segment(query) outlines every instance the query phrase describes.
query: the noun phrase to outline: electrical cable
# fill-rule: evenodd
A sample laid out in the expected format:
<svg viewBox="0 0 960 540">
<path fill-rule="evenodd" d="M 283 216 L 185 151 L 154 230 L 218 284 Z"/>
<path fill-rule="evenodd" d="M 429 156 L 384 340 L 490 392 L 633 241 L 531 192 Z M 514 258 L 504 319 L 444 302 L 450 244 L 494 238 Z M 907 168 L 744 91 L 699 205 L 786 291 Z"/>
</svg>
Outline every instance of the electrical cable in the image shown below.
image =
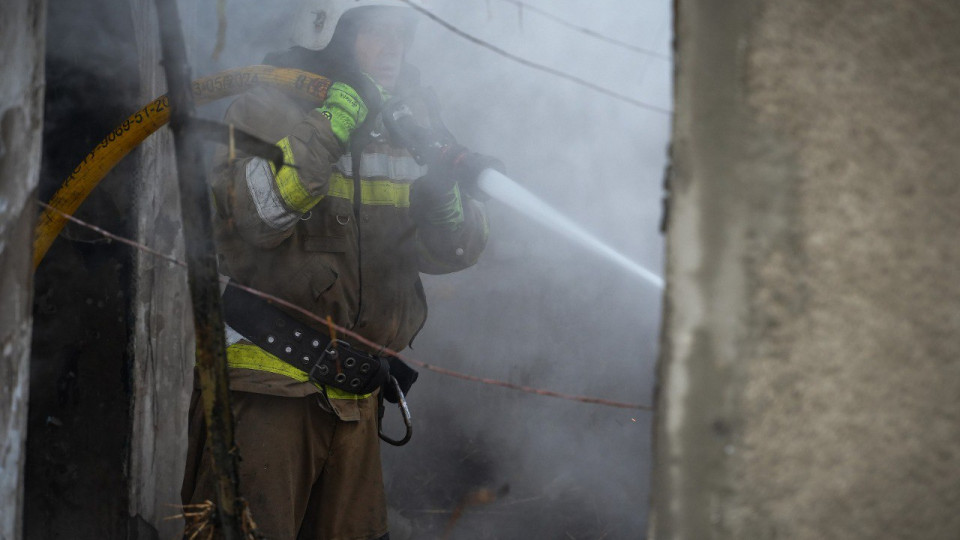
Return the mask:
<svg viewBox="0 0 960 540">
<path fill-rule="evenodd" d="M 573 395 L 492 379 L 460 373 L 456 371 L 415 360 L 398 352 L 367 339 L 359 334 L 340 326 L 301 307 L 265 292 L 240 284 L 225 277 L 220 278 L 230 286 L 233 286 L 278 305 L 294 310 L 307 317 L 352 338 L 358 342 L 426 370 L 464 380 L 516 390 L 527 393 L 583 403 L 601 405 L 617 408 L 653 411 L 653 406 L 617 401 L 587 396 Z M 63 219 L 94 231 L 110 239 L 127 245 L 178 266 L 186 268 L 186 263 L 172 256 L 164 254 L 136 241 L 115 234 L 66 213 L 48 204 L 38 200 L 37 203 L 47 211 L 61 215 Z"/>
<path fill-rule="evenodd" d="M 577 25 L 535 6 L 526 3 L 518 0 L 500 0 L 516 6 L 522 11 L 527 10 L 538 14 L 561 25 L 589 36 L 628 50 L 660 59 L 669 61 L 672 60 L 671 56 L 648 49 L 642 48 L 610 37 L 589 28 Z"/>
<path fill-rule="evenodd" d="M 557 77 L 590 89 L 622 102 L 647 110 L 667 115 L 672 115 L 672 111 L 628 96 L 559 70 L 529 60 L 513 54 L 490 43 L 461 30 L 432 12 L 418 5 L 412 0 L 400 0 L 404 3 L 453 33 L 471 42 L 522 65 Z"/>
</svg>

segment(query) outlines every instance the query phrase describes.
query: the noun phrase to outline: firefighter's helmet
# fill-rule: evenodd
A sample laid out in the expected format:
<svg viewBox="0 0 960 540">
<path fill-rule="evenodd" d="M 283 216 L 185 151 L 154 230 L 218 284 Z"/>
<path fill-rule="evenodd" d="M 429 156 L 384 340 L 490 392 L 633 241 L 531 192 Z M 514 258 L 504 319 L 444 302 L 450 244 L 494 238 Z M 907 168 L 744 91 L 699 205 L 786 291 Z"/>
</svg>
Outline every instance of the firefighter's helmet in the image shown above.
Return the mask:
<svg viewBox="0 0 960 540">
<path fill-rule="evenodd" d="M 407 2 L 399 0 L 304 0 L 301 4 L 294 21 L 293 40 L 296 45 L 309 49 L 316 50 L 324 49 L 330 43 L 339 22 L 348 11 L 358 8 L 369 7 L 389 7 L 404 8 L 413 11 Z M 423 5 L 420 0 L 412 0 L 412 4 Z"/>
</svg>

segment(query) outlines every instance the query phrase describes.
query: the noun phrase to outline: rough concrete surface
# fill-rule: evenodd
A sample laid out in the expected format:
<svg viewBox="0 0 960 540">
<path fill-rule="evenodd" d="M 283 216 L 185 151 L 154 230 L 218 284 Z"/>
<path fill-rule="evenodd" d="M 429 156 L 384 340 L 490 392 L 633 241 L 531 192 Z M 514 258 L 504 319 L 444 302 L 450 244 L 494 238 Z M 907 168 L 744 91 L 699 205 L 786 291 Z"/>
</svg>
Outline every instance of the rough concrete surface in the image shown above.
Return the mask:
<svg viewBox="0 0 960 540">
<path fill-rule="evenodd" d="M 723 3 L 679 0 L 677 95 L 668 245 L 668 289 L 663 345 L 652 536 L 658 538 L 957 539 L 960 531 L 960 247 L 955 239 L 960 227 L 960 123 L 960 5 L 951 0 L 860 0 L 783 2 L 744 0 Z"/>
<path fill-rule="evenodd" d="M 28 384 L 32 313 L 32 232 L 36 219 L 35 192 L 39 176 L 43 103 L 44 1 L 13 0 L 4 2 L 0 8 L 0 136 L 0 306 L 0 398 L 0 478 L 0 540 L 17 540 L 22 536 L 23 472 L 28 398 Z"/>
</svg>

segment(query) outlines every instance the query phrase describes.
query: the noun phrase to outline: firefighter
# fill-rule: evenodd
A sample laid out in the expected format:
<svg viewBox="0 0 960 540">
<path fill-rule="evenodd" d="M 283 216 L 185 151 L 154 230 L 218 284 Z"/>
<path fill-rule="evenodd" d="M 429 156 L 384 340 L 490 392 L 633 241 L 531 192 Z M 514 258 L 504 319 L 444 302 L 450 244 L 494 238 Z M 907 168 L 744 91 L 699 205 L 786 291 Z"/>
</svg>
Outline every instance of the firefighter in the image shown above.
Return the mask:
<svg viewBox="0 0 960 540">
<path fill-rule="evenodd" d="M 419 273 L 450 273 L 475 264 L 488 237 L 485 211 L 469 184 L 480 166 L 494 165 L 494 161 L 459 147 L 440 122 L 433 99 L 419 84 L 417 71 L 404 60 L 415 33 L 415 12 L 399 0 L 314 0 L 296 20 L 296 48 L 267 56 L 266 63 L 318 73 L 334 81 L 321 108 L 271 89 L 257 87 L 230 104 L 224 121 L 265 140 L 274 141 L 284 152 L 284 165 L 279 168 L 268 160 L 217 150 L 212 177 L 220 271 L 232 280 L 287 300 L 393 351 L 407 348 L 424 323 L 428 311 Z M 241 490 L 262 533 L 272 539 L 370 539 L 389 538 L 378 441 L 378 401 L 381 391 L 394 401 L 415 379 L 415 373 L 394 358 L 386 358 L 376 349 L 338 337 L 334 342 L 328 329 L 314 320 L 228 287 L 224 294 L 231 395 L 235 417 Z M 191 408 L 188 460 L 181 494 L 185 505 L 215 498 L 209 451 L 205 451 L 202 407 L 196 390 Z M 431 139 L 434 152 L 414 154 L 382 120 L 385 106 L 417 121 L 419 140 Z"/>
</svg>

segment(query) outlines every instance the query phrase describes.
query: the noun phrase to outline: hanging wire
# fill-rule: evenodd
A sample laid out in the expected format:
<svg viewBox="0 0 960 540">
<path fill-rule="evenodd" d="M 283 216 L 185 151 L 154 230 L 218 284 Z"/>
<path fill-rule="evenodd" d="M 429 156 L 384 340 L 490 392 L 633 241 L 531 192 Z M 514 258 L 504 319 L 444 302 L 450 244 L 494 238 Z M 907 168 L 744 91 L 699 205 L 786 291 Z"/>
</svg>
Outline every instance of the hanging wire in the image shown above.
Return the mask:
<svg viewBox="0 0 960 540">
<path fill-rule="evenodd" d="M 589 36 L 628 50 L 660 59 L 670 61 L 672 56 L 648 49 L 639 47 L 611 37 L 586 27 L 577 25 L 535 6 L 526 3 L 519 0 L 500 0 L 518 7 L 522 23 L 522 15 L 524 11 L 530 11 L 538 14 L 561 25 Z"/>
<path fill-rule="evenodd" d="M 418 5 L 411 0 L 400 0 L 404 3 L 453 33 L 465 39 L 517 63 L 536 70 L 547 73 L 590 89 L 622 102 L 629 104 L 636 107 L 667 115 L 672 115 L 672 111 L 628 96 L 559 70 L 529 60 L 515 55 L 479 38 L 461 30 L 432 12 Z"/>
<path fill-rule="evenodd" d="M 586 396 L 574 395 L 465 374 L 416 360 L 370 340 L 350 330 L 335 324 L 329 319 L 324 319 L 305 309 L 268 293 L 235 282 L 222 275 L 220 281 L 276 304 L 293 310 L 335 331 L 351 337 L 358 342 L 426 370 L 459 379 L 516 390 L 527 393 L 583 403 L 600 405 L 617 408 L 651 411 L 655 410 L 651 406 Z M 77 218 L 43 202 L 38 200 L 39 205 L 60 214 L 73 223 L 96 232 L 110 239 L 127 245 L 178 266 L 186 268 L 186 263 L 172 256 L 162 253 L 136 241 L 117 235 L 92 224 Z"/>
<path fill-rule="evenodd" d="M 217 0 L 216 8 L 217 14 L 217 27 L 215 47 L 212 53 L 212 58 L 215 62 L 218 60 L 225 47 L 226 39 L 227 19 L 226 6 L 226 0 Z"/>
</svg>

